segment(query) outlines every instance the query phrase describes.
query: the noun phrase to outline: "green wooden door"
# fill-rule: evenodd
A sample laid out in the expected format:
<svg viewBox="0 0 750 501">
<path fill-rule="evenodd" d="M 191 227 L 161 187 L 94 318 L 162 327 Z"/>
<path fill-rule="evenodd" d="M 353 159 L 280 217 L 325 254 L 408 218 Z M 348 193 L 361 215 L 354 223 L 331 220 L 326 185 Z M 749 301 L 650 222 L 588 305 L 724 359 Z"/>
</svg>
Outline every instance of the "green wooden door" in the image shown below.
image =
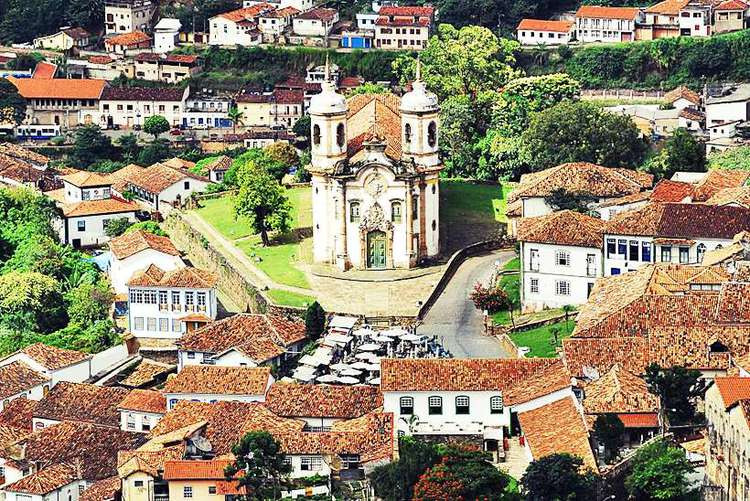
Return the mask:
<svg viewBox="0 0 750 501">
<path fill-rule="evenodd" d="M 378 231 L 373 231 L 368 234 L 368 260 L 367 264 L 368 268 L 386 268 L 386 236 L 384 232 Z"/>
</svg>

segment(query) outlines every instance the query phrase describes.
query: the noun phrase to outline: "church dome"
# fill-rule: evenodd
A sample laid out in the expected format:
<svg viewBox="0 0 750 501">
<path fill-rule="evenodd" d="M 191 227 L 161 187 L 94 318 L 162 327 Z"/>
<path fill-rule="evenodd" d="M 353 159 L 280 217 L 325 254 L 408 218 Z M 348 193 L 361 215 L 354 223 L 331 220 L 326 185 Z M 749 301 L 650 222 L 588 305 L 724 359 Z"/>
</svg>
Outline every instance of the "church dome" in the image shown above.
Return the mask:
<svg viewBox="0 0 750 501">
<path fill-rule="evenodd" d="M 414 112 L 418 113 L 438 111 L 438 100 L 436 95 L 428 91 L 423 81 L 417 79 L 412 84 L 412 90 L 404 95 L 401 100 L 400 108 L 402 112 Z"/>
<path fill-rule="evenodd" d="M 331 114 L 345 114 L 348 109 L 346 100 L 344 96 L 337 93 L 334 84 L 329 81 L 322 82 L 322 92 L 311 97 L 309 109 L 310 115 Z"/>
</svg>

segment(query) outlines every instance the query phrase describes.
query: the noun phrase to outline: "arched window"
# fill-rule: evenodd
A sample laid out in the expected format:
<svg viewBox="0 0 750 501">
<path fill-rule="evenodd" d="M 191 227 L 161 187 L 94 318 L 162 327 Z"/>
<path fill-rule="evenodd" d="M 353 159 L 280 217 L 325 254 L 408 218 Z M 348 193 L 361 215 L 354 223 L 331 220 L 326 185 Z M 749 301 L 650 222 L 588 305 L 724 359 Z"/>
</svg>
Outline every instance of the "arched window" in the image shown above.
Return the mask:
<svg viewBox="0 0 750 501">
<path fill-rule="evenodd" d="M 415 220 L 418 218 L 418 204 L 419 200 L 417 195 L 413 195 L 412 198 L 412 219 Z"/>
<path fill-rule="evenodd" d="M 437 224 L 435 220 L 432 220 L 432 225 L 431 223 L 432 229 L 432 231 L 435 231 L 437 227 Z"/>
<path fill-rule="evenodd" d="M 455 411 L 457 415 L 465 415 L 470 413 L 470 409 L 469 404 L 470 404 L 470 400 L 468 396 L 457 396 L 455 399 L 455 407 L 456 407 Z"/>
<path fill-rule="evenodd" d="M 314 146 L 315 145 L 320 145 L 321 139 L 321 132 L 320 127 L 317 123 L 313 127 L 313 131 L 312 136 Z"/>
<path fill-rule="evenodd" d="M 411 143 L 412 131 L 410 123 L 406 123 L 404 127 L 404 137 L 405 143 L 409 144 Z"/>
<path fill-rule="evenodd" d="M 499 414 L 503 412 L 503 401 L 502 396 L 494 396 L 490 398 L 490 414 Z"/>
<path fill-rule="evenodd" d="M 400 415 L 413 415 L 414 407 L 414 401 L 412 397 L 405 396 L 400 398 L 399 404 L 400 408 Z"/>
<path fill-rule="evenodd" d="M 337 139 L 337 143 L 339 147 L 339 148 L 343 148 L 345 144 L 346 140 L 345 132 L 345 128 L 343 123 L 342 123 L 337 126 L 337 133 L 336 131 Z"/>
<path fill-rule="evenodd" d="M 442 397 L 438 396 L 430 396 L 428 399 L 428 413 L 431 415 L 442 415 Z"/>
<path fill-rule="evenodd" d="M 697 263 L 700 264 L 703 260 L 706 251 L 706 247 L 705 244 L 701 243 L 697 246 Z"/>
<path fill-rule="evenodd" d="M 717 244 L 715 248 L 717 250 L 722 248 L 724 247 L 720 244 Z"/>
<path fill-rule="evenodd" d="M 358 202 L 351 202 L 350 205 L 350 222 L 355 223 L 360 221 L 360 203 Z"/>
<path fill-rule="evenodd" d="M 436 122 L 433 121 L 429 123 L 428 128 L 428 143 L 430 147 L 434 147 L 436 145 L 437 139 L 437 127 Z"/>
<path fill-rule="evenodd" d="M 395 223 L 401 223 L 402 219 L 402 205 L 400 201 L 391 201 L 391 221 Z"/>
</svg>

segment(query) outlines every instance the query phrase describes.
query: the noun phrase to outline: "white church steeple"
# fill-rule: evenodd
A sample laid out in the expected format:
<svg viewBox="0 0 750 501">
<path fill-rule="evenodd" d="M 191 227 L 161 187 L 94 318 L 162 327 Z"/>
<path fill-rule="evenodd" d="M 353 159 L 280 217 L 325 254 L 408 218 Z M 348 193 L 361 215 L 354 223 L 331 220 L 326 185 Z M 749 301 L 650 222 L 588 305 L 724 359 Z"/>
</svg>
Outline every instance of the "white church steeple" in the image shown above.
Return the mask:
<svg viewBox="0 0 750 501">
<path fill-rule="evenodd" d="M 311 143 L 312 164 L 318 168 L 327 169 L 333 168 L 340 161 L 346 159 L 347 149 L 347 141 L 346 122 L 348 107 L 346 100 L 342 95 L 337 93 L 336 87 L 330 76 L 330 64 L 326 55 L 325 78 L 322 84 L 322 92 L 312 97 L 310 102 L 309 111 L 311 118 Z"/>
<path fill-rule="evenodd" d="M 402 150 L 405 158 L 414 160 L 418 165 L 430 167 L 439 165 L 438 146 L 438 132 L 439 126 L 438 119 L 439 109 L 437 96 L 427 90 L 425 83 L 421 80 L 421 61 L 418 56 L 416 67 L 415 79 L 412 83 L 412 90 L 402 97 L 400 107 L 402 122 Z"/>
</svg>

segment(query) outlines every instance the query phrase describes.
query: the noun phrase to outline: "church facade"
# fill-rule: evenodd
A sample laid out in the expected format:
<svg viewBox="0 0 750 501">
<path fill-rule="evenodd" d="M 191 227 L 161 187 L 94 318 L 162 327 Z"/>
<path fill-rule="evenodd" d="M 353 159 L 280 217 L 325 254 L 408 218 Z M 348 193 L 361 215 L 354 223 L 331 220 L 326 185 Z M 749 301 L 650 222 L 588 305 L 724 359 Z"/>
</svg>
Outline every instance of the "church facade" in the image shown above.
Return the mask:
<svg viewBox="0 0 750 501">
<path fill-rule="evenodd" d="M 439 110 L 436 96 L 428 92 L 418 75 L 412 90 L 401 98 L 391 94 L 357 95 L 348 100 L 337 93 L 332 83 L 325 82 L 321 93 L 312 97 L 310 108 L 312 135 L 312 189 L 314 262 L 334 265 L 341 270 L 410 268 L 418 265 L 421 260 L 439 254 L 439 173 L 442 166 L 438 156 Z"/>
</svg>

